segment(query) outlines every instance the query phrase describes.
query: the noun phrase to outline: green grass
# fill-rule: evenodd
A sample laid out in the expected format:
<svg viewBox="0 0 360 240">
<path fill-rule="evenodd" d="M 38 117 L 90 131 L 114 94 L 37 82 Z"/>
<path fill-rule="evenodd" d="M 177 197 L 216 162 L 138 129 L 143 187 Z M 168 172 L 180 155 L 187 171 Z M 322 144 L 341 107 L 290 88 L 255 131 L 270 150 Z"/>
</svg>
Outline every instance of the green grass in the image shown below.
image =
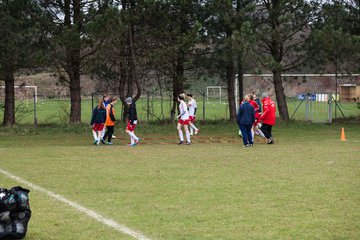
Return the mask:
<svg viewBox="0 0 360 240">
<path fill-rule="evenodd" d="M 70 111 L 70 100 L 43 99 L 39 99 L 37 106 L 37 118 L 39 124 L 63 124 L 68 123 Z M 216 121 L 229 118 L 228 107 L 227 103 L 209 102 L 205 102 L 205 117 L 204 115 L 202 99 L 198 99 L 198 105 L 197 118 L 200 120 Z M 32 124 L 34 121 L 34 107 L 33 102 L 21 101 L 23 102 L 17 102 L 16 122 L 22 124 Z M 159 119 L 169 119 L 170 117 L 171 102 L 168 100 L 163 100 L 163 116 L 161 113 L 161 101 L 158 99 L 154 99 L 150 104 L 150 109 L 153 114 L 149 114 L 149 121 L 155 121 Z M 312 102 L 310 108 L 310 113 L 308 117 L 314 122 L 327 122 L 328 116 L 328 104 L 325 102 Z M 360 110 L 356 103 L 339 103 L 340 108 L 346 118 L 355 117 L 360 117 Z M 91 103 L 91 99 L 82 99 L 82 108 L 81 112 L 82 122 L 86 123 L 90 122 L 92 105 Z M 137 107 L 139 119 L 146 121 L 148 117 L 147 114 L 147 103 L 146 99 L 140 99 L 137 103 Z M 294 115 L 292 119 L 299 120 L 306 120 L 305 107 L 306 109 L 305 102 L 303 102 Z M 293 99 L 288 99 L 287 103 L 288 105 L 289 114 L 291 117 L 299 105 L 301 101 Z M 119 102 L 115 107 L 117 112 L 117 116 L 120 116 L 121 110 L 121 105 Z M 338 108 L 336 116 L 338 118 L 344 118 Z M 335 104 L 332 105 L 333 118 L 335 118 Z M 0 114 L 0 118 L 3 119 L 3 113 L 1 110 Z"/>
<path fill-rule="evenodd" d="M 3 169 L 100 213 L 144 234 L 152 239 L 299 239 L 360 239 L 360 129 L 358 124 L 331 125 L 292 123 L 275 126 L 273 131 L 277 142 L 270 146 L 259 140 L 252 149 L 243 149 L 240 137 L 236 136 L 237 126 L 226 123 L 201 125 L 201 134 L 193 138 L 194 144 L 190 146 L 176 146 L 177 134 L 175 126 L 141 125 L 137 130 L 144 143 L 132 149 L 124 145 L 129 141 L 123 132 L 124 126 L 117 126 L 115 146 L 93 146 L 89 126 L 40 127 L 36 129 L 24 126 L 0 129 L 0 165 Z M 33 213 L 26 240 L 73 239 L 127 239 L 131 238 L 97 222 L 34 189 L 30 194 L 30 203 Z M 0 174 L 0 186 L 10 188 L 18 183 Z M 345 127 L 347 142 L 339 142 L 341 127 Z"/>
</svg>

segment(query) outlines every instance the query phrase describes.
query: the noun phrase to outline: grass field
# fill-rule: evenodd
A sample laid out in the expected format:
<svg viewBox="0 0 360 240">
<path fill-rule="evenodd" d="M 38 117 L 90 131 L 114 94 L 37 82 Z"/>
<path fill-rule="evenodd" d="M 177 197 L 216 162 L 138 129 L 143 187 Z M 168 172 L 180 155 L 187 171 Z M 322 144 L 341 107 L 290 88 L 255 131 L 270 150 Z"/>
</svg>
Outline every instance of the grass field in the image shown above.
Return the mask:
<svg viewBox="0 0 360 240">
<path fill-rule="evenodd" d="M 124 126 L 118 126 L 115 133 L 117 137 L 113 146 L 93 146 L 89 126 L 40 127 L 36 129 L 30 127 L 0 128 L 0 168 L 101 214 L 145 235 L 150 239 L 176 240 L 225 239 L 360 239 L 360 128 L 358 123 L 339 125 L 304 124 L 298 123 L 280 124 L 273 129 L 276 145 L 267 145 L 258 138 L 254 147 L 250 149 L 242 148 L 241 140 L 236 134 L 238 126 L 226 123 L 222 125 L 203 125 L 199 136 L 193 138 L 194 145 L 188 146 L 176 146 L 177 134 L 174 126 L 140 125 L 137 133 L 142 139 L 142 144 L 133 148 L 127 147 L 128 138 L 121 130 Z M 30 204 L 33 212 L 26 240 L 72 239 L 80 240 L 97 239 L 134 239 L 92 219 L 77 210 L 38 191 L 30 188 Z M 0 173 L 0 186 L 9 188 L 19 183 Z M 341 127 L 345 127 L 347 142 L 339 142 Z"/>
</svg>

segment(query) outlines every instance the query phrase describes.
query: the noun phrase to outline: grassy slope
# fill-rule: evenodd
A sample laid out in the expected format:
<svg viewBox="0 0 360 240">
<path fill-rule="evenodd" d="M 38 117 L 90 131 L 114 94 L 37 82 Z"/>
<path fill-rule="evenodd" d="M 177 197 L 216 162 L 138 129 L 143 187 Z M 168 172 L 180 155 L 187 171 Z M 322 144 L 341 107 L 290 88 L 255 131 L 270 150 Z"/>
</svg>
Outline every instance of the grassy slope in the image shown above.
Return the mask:
<svg viewBox="0 0 360 240">
<path fill-rule="evenodd" d="M 340 126 L 290 124 L 274 127 L 274 135 L 278 140 L 276 145 L 258 144 L 251 149 L 242 149 L 240 139 L 235 137 L 236 126 L 224 126 L 214 125 L 202 126 L 201 136 L 208 139 L 208 144 L 195 144 L 191 146 L 178 146 L 170 143 L 177 141 L 176 132 L 173 127 L 145 126 L 139 127 L 139 134 L 144 140 L 144 145 L 134 148 L 124 147 L 124 140 L 113 146 L 92 146 L 90 134 L 86 127 L 72 128 L 43 128 L 25 131 L 24 128 L 0 130 L 0 166 L 13 173 L 114 219 L 155 239 L 314 239 L 358 239 L 360 235 L 360 173 L 360 128 L 356 125 L 345 125 L 348 142 L 339 142 Z M 31 220 L 27 239 L 131 239 L 104 226 L 36 191 L 31 191 L 31 206 L 34 214 Z M 0 175 L 1 186 L 9 187 L 18 184 Z M 123 135 L 118 129 L 117 136 Z M 233 144 L 229 139 L 237 140 Z M 155 144 L 160 141 L 167 144 Z"/>
</svg>

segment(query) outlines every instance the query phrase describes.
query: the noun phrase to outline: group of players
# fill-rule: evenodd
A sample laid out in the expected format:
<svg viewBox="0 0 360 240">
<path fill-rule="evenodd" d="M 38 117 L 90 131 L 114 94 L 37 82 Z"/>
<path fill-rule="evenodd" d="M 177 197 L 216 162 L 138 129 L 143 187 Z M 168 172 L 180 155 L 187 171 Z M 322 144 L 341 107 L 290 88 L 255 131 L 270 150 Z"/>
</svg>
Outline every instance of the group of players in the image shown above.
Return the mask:
<svg viewBox="0 0 360 240">
<path fill-rule="evenodd" d="M 93 109 L 91 121 L 92 131 L 94 139 L 94 144 L 99 146 L 100 142 L 104 144 L 113 145 L 112 141 L 116 119 L 115 116 L 115 110 L 114 106 L 117 101 L 117 97 L 110 97 L 109 95 L 105 95 L 99 99 L 98 105 Z M 128 97 L 125 102 L 126 102 L 128 111 L 127 113 L 128 117 L 128 121 L 125 132 L 130 135 L 130 142 L 129 146 L 136 146 L 140 142 L 140 138 L 135 135 L 135 131 L 137 124 L 138 120 L 137 115 L 136 104 L 131 97 Z"/>
<path fill-rule="evenodd" d="M 260 136 L 266 138 L 268 144 L 273 144 L 274 140 L 272 136 L 272 127 L 275 123 L 276 117 L 276 109 L 275 104 L 270 98 L 266 92 L 263 92 L 261 101 L 252 94 L 247 94 L 239 107 L 237 120 L 240 129 L 239 134 L 243 138 L 244 146 L 249 147 L 253 145 L 255 134 Z M 112 141 L 116 119 L 114 106 L 118 99 L 105 94 L 99 101 L 97 106 L 93 110 L 91 122 L 92 129 L 95 145 L 104 144 L 112 145 Z M 179 109 L 177 128 L 180 140 L 177 144 L 182 144 L 191 145 L 191 135 L 198 135 L 199 129 L 195 126 L 197 106 L 196 101 L 191 94 L 183 94 L 178 95 Z M 135 101 L 130 97 L 126 98 L 128 120 L 125 132 L 130 135 L 130 142 L 129 146 L 135 146 L 140 142 L 140 138 L 135 135 L 135 131 L 138 119 Z M 184 136 L 182 128 L 185 130 L 186 142 L 184 140 Z"/>
<path fill-rule="evenodd" d="M 196 120 L 196 116 L 197 106 L 195 99 L 194 99 L 192 94 L 188 94 L 186 95 L 183 93 L 178 96 L 179 106 L 179 115 L 176 117 L 180 120 L 178 120 L 177 129 L 179 134 L 180 140 L 178 143 L 180 145 L 184 143 L 184 138 L 182 130 L 182 126 L 184 128 L 186 139 L 187 140 L 185 144 L 190 145 L 191 143 L 191 135 L 197 135 L 199 131 L 199 129 L 194 125 Z M 188 101 L 186 104 L 185 100 L 187 96 Z M 189 132 L 189 128 L 190 126 L 190 130 Z"/>
<path fill-rule="evenodd" d="M 276 107 L 274 102 L 269 96 L 267 92 L 262 93 L 262 98 L 261 102 L 254 94 L 249 94 L 245 95 L 244 100 L 240 104 L 238 112 L 237 121 L 240 129 L 239 134 L 243 138 L 243 142 L 245 147 L 249 147 L 253 146 L 254 142 L 254 136 L 255 134 L 265 138 L 268 144 L 273 144 L 274 140 L 272 136 L 272 126 L 275 125 L 276 119 Z"/>
</svg>

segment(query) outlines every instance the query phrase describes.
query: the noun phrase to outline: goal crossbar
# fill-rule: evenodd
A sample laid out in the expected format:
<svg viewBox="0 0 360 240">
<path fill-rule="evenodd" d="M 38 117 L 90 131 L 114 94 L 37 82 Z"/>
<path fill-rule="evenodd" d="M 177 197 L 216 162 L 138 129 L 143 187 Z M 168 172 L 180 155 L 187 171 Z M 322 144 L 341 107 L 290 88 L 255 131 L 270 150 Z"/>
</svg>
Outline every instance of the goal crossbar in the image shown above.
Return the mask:
<svg viewBox="0 0 360 240">
<path fill-rule="evenodd" d="M 36 104 L 37 102 L 37 86 L 33 85 L 28 85 L 30 86 L 14 86 L 14 88 L 30 88 L 34 89 L 34 100 Z M 4 88 L 6 87 L 2 85 L 1 87 L 0 85 L 0 88 Z"/>
</svg>

